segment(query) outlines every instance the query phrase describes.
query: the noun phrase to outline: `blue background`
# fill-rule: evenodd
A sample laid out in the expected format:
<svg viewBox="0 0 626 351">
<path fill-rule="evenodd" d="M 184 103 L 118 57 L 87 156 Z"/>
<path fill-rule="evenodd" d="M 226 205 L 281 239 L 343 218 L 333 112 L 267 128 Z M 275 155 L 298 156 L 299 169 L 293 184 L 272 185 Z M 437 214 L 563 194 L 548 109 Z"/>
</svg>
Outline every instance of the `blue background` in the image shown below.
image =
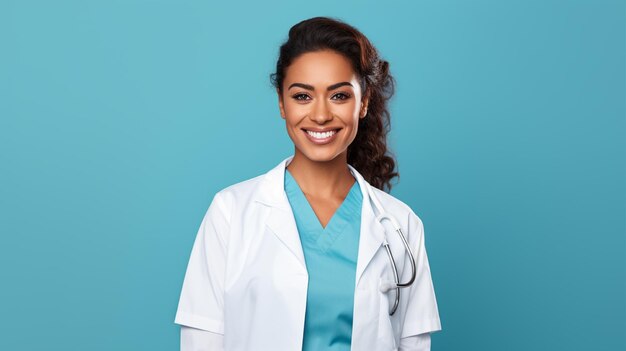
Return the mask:
<svg viewBox="0 0 626 351">
<path fill-rule="evenodd" d="M 450 1 L 373 2 L 299 1 L 283 2 L 133 1 L 0 1 L 0 305 L 0 350 L 177 350 L 179 328 L 173 321 L 183 276 L 196 231 L 214 193 L 227 185 L 264 173 L 293 152 L 269 80 L 280 46 L 292 24 L 318 14 L 339 17 L 363 31 L 388 61 L 398 84 L 391 106 L 393 122 L 389 142 L 398 159 L 401 178 L 391 193 L 411 206 L 423 221 L 443 330 L 433 335 L 433 350 L 624 350 L 626 346 L 626 122 L 626 7 L 624 1 Z"/>
</svg>

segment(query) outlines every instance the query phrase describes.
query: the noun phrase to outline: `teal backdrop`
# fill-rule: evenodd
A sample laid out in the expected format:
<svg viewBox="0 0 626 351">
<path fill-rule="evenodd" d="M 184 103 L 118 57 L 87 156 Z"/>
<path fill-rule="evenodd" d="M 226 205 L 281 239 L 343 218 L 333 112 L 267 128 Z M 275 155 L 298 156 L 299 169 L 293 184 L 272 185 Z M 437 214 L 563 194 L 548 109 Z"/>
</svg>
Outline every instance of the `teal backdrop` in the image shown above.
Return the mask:
<svg viewBox="0 0 626 351">
<path fill-rule="evenodd" d="M 397 158 L 401 176 L 391 193 L 411 206 L 423 221 L 443 330 L 433 335 L 432 350 L 626 350 L 626 330 L 626 6 L 624 1 L 406 1 L 222 2 L 179 0 L 71 1 L 0 1 L 0 32 L 0 348 L 4 350 L 177 350 L 180 330 L 173 322 L 186 264 L 198 226 L 215 192 L 229 185 L 264 173 L 293 152 L 269 79 L 288 29 L 300 20 L 319 15 L 338 17 L 364 31 L 390 65 L 398 87 L 391 104 L 392 128 L 388 141 Z"/>
</svg>

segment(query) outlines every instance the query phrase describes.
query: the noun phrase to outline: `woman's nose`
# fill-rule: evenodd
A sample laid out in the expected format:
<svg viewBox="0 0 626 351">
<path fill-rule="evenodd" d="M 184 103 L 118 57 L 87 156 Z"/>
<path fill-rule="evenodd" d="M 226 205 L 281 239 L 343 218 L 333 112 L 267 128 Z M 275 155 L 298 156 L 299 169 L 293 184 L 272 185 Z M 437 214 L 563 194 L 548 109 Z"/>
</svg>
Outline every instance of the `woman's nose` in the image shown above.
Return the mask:
<svg viewBox="0 0 626 351">
<path fill-rule="evenodd" d="M 332 115 L 330 110 L 327 105 L 326 101 L 321 100 L 317 102 L 314 108 L 312 115 L 312 119 L 316 121 L 317 123 L 322 124 L 327 121 L 332 119 Z"/>
</svg>

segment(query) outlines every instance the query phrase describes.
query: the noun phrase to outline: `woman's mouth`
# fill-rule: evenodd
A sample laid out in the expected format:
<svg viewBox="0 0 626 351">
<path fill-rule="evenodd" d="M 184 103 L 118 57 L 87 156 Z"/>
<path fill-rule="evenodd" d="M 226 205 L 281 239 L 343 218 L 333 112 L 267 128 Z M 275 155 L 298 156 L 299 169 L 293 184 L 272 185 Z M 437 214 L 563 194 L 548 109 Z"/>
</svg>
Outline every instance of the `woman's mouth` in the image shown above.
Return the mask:
<svg viewBox="0 0 626 351">
<path fill-rule="evenodd" d="M 309 140 L 318 145 L 326 144 L 331 142 L 335 139 L 337 134 L 341 129 L 335 129 L 323 132 L 319 132 L 303 129 L 302 129 L 305 134 Z"/>
</svg>

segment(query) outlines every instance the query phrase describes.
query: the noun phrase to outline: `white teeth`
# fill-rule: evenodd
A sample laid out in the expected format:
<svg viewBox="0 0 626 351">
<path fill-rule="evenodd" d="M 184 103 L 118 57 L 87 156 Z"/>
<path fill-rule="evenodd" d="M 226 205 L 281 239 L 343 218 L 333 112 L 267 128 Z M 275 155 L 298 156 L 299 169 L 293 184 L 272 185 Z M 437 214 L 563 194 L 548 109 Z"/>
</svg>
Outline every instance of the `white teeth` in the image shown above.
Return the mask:
<svg viewBox="0 0 626 351">
<path fill-rule="evenodd" d="M 325 132 L 316 132 L 307 130 L 306 132 L 313 137 L 317 139 L 324 139 L 329 137 L 335 134 L 338 131 L 334 130 Z"/>
</svg>

